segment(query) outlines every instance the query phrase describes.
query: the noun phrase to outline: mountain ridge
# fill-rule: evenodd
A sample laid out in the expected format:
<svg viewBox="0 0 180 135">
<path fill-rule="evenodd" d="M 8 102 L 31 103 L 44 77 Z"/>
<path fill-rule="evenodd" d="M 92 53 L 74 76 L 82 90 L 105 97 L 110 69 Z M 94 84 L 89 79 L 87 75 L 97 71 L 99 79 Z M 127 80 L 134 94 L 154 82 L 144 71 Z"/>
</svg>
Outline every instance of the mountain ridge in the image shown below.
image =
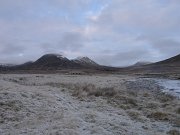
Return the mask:
<svg viewBox="0 0 180 135">
<path fill-rule="evenodd" d="M 0 66 L 0 71 L 21 71 L 19 70 L 26 71 L 33 71 L 42 72 L 40 71 L 46 72 L 47 70 L 50 72 L 55 72 L 61 70 L 80 70 L 93 71 L 93 73 L 104 72 L 108 71 L 108 72 L 112 73 L 125 74 L 163 74 L 171 73 L 180 75 L 180 55 L 177 55 L 168 59 L 154 63 L 137 66 L 123 67 L 125 68 L 116 67 L 112 67 L 100 65 L 95 62 L 89 58 L 87 57 L 80 57 L 71 60 L 61 55 L 57 54 L 45 54 L 35 61 L 33 62 L 27 62 L 23 64 L 14 66 Z"/>
<path fill-rule="evenodd" d="M 71 60 L 67 58 L 62 55 L 58 54 L 45 54 L 33 62 L 32 61 L 28 62 L 19 65 L 8 67 L 10 66 L 5 66 L 4 69 L 13 70 L 53 70 L 70 69 L 76 69 L 91 68 L 100 67 L 100 65 L 99 65 L 95 62 L 89 58 L 87 57 L 82 57 L 80 60 L 80 57 L 77 61 L 77 59 Z M 2 66 L 1 67 L 2 69 Z"/>
</svg>

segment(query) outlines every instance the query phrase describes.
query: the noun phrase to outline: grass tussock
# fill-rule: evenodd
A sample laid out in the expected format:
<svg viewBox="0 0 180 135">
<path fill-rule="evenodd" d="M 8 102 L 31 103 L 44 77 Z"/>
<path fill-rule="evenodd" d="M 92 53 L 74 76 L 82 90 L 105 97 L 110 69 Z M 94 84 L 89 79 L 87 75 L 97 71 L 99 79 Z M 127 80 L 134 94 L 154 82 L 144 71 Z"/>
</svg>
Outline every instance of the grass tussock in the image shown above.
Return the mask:
<svg viewBox="0 0 180 135">
<path fill-rule="evenodd" d="M 145 97 L 149 97 L 150 96 L 149 93 L 146 92 L 142 95 Z"/>
<path fill-rule="evenodd" d="M 158 98 L 161 102 L 165 103 L 163 102 L 168 102 L 173 100 L 175 98 L 173 96 L 168 94 L 162 93 L 161 92 L 158 96 Z"/>
<path fill-rule="evenodd" d="M 47 83 L 45 84 L 53 87 L 62 88 L 64 88 L 69 89 L 72 93 L 73 96 L 81 98 L 90 96 L 101 97 L 99 96 L 108 97 L 112 97 L 118 94 L 117 93 L 117 92 L 114 87 L 98 87 L 93 84 L 86 84 L 88 83 L 80 84 L 72 84 L 56 83 Z"/>
<path fill-rule="evenodd" d="M 163 112 L 157 111 L 158 112 L 153 112 L 149 115 L 147 116 L 150 118 L 154 118 L 152 119 L 159 120 L 168 121 L 169 120 L 168 115 L 168 114 Z"/>
<path fill-rule="evenodd" d="M 108 101 L 109 103 L 115 106 L 125 110 L 138 107 L 139 103 L 138 103 L 137 99 L 131 96 L 126 95 L 119 92 L 118 92 L 116 96 L 115 96 L 109 100 Z"/>
<path fill-rule="evenodd" d="M 170 131 L 166 133 L 169 135 L 180 135 L 180 132 L 179 131 L 174 129 L 175 130 L 170 130 Z"/>
<path fill-rule="evenodd" d="M 107 97 L 112 97 L 116 95 L 117 94 L 116 90 L 112 87 L 103 87 L 105 88 L 98 87 L 94 86 L 96 85 L 90 84 L 83 84 L 85 85 L 79 84 L 75 84 L 73 87 L 73 96 L 79 97 L 86 96 L 93 96 L 98 97 L 102 96 Z"/>
<path fill-rule="evenodd" d="M 140 113 L 136 111 L 127 111 L 127 113 L 132 120 L 140 120 Z"/>
<path fill-rule="evenodd" d="M 180 114 L 180 107 L 179 107 L 176 112 L 178 114 Z"/>
<path fill-rule="evenodd" d="M 21 102 L 19 101 L 13 100 L 15 101 L 10 101 L 0 102 L 0 105 L 1 109 L 6 110 L 14 110 L 15 112 L 20 111 L 23 106 Z"/>
<path fill-rule="evenodd" d="M 158 108 L 159 106 L 159 104 L 155 102 L 150 102 L 146 104 L 146 108 L 150 109 L 154 109 L 153 110 Z"/>
<path fill-rule="evenodd" d="M 177 118 L 176 118 L 172 120 L 172 124 L 176 125 L 175 126 L 180 128 L 180 120 L 178 115 Z"/>
</svg>

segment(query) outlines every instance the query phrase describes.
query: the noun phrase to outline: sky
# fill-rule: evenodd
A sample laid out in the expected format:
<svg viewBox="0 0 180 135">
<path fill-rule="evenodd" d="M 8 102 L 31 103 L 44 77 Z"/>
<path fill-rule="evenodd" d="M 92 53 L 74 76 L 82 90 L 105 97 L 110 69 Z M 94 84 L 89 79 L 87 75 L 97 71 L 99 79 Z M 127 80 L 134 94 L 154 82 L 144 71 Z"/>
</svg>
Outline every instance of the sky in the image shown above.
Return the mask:
<svg viewBox="0 0 180 135">
<path fill-rule="evenodd" d="M 101 64 L 111 66 L 125 66 L 133 64 L 140 61 L 156 62 L 176 55 L 180 53 L 180 0 L 0 0 L 0 63 L 21 63 L 29 61 L 34 61 L 43 55 L 49 53 L 54 53 L 61 54 L 70 59 L 73 59 L 79 56 L 86 56 Z"/>
</svg>

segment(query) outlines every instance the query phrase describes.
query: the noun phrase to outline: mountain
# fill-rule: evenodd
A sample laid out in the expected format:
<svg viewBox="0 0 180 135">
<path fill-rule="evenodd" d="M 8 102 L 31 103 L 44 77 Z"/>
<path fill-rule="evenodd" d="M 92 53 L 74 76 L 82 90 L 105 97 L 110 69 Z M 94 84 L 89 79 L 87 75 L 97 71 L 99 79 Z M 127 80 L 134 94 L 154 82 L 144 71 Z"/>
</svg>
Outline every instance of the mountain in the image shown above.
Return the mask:
<svg viewBox="0 0 180 135">
<path fill-rule="evenodd" d="M 57 54 L 47 54 L 45 55 L 44 55 L 34 62 L 28 62 L 14 67 L 7 69 L 10 70 L 19 70 L 40 71 L 44 71 L 49 70 L 53 71 L 60 70 L 67 70 L 65 69 L 71 70 L 76 69 L 80 70 L 93 71 L 95 70 L 99 72 L 100 71 L 114 71 L 118 69 L 119 68 L 110 67 L 106 66 L 102 66 L 98 64 L 89 58 L 87 57 L 79 57 L 73 60 L 69 60 L 69 59 L 61 55 Z"/>
<path fill-rule="evenodd" d="M 99 65 L 87 57 L 80 57 L 74 60 L 70 60 L 67 58 L 61 55 L 57 54 L 46 54 L 41 57 L 34 62 L 30 61 L 23 64 L 10 67 L 4 68 L 3 69 L 1 65 L 0 68 L 0 70 L 33 70 L 53 70 L 70 69 L 94 69 L 101 66 L 99 66 Z"/>
<path fill-rule="evenodd" d="M 90 66 L 94 67 L 101 66 L 89 58 L 87 57 L 79 57 L 71 61 L 75 61 L 74 62 L 83 66 Z"/>
<path fill-rule="evenodd" d="M 180 55 L 178 55 L 173 57 L 172 57 L 168 59 L 158 62 L 148 65 L 147 68 L 151 70 L 152 72 L 159 73 L 168 73 L 179 74 L 180 76 Z"/>
<path fill-rule="evenodd" d="M 31 61 L 18 65 L 12 67 L 8 67 L 10 68 L 11 71 L 11 69 L 14 70 L 23 70 L 28 69 L 32 66 L 33 62 Z"/>
<path fill-rule="evenodd" d="M 178 55 L 165 60 L 155 63 L 153 64 L 156 65 L 168 65 L 171 66 L 169 65 L 174 66 L 172 65 L 176 66 L 180 66 L 180 54 Z"/>
<path fill-rule="evenodd" d="M 153 75 L 170 76 L 177 76 L 178 79 L 180 76 L 180 55 L 178 55 L 173 57 L 172 57 L 168 59 L 154 63 L 140 66 L 133 66 L 125 68 L 120 69 L 119 71 L 120 73 L 137 74 L 144 74 Z"/>
<path fill-rule="evenodd" d="M 166 74 L 170 75 L 172 74 L 176 75 L 180 77 L 180 55 L 175 56 L 171 58 L 158 62 L 154 63 L 144 62 L 139 62 L 132 66 L 123 68 L 110 67 L 106 66 L 99 65 L 88 57 L 79 57 L 73 60 L 69 60 L 69 59 L 58 54 L 46 54 L 41 57 L 35 61 L 33 62 L 27 62 L 23 64 L 19 65 L 11 66 L 0 65 L 0 71 L 8 71 L 6 72 L 13 71 L 35 71 L 39 72 L 50 71 L 56 72 L 58 70 L 71 70 L 76 69 L 80 70 L 93 71 L 94 73 L 99 72 L 105 72 L 107 71 L 111 73 L 128 74 L 160 74 L 164 75 Z"/>
<path fill-rule="evenodd" d="M 61 55 L 57 54 L 47 54 L 45 55 L 44 55 L 34 62 L 29 66 L 31 70 L 32 69 L 57 69 L 55 70 L 60 69 L 66 69 L 73 68 L 71 69 L 77 68 L 81 68 L 81 65 L 78 64 L 72 61 Z"/>
<path fill-rule="evenodd" d="M 138 62 L 131 66 L 135 67 L 142 66 L 150 64 L 152 64 L 152 62 L 149 62 L 142 61 Z"/>
</svg>

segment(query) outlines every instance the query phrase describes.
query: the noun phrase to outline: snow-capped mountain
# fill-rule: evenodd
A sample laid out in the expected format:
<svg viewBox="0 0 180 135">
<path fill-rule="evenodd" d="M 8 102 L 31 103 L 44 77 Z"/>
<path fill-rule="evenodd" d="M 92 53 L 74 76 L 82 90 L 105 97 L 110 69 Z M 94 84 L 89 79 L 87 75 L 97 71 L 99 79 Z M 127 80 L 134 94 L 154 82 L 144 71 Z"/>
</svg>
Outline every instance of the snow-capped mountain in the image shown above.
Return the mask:
<svg viewBox="0 0 180 135">
<path fill-rule="evenodd" d="M 89 58 L 87 57 L 77 57 L 77 58 L 73 60 L 73 61 L 82 65 L 91 66 L 100 66 L 98 64 Z"/>
<path fill-rule="evenodd" d="M 70 68 L 75 68 L 80 66 L 78 65 L 65 57 L 61 55 L 57 54 L 47 54 L 45 55 L 44 55 L 34 62 L 32 65 L 33 68 L 44 69 L 44 68 L 47 69 L 45 68 L 50 69 L 55 69 Z"/>
</svg>

